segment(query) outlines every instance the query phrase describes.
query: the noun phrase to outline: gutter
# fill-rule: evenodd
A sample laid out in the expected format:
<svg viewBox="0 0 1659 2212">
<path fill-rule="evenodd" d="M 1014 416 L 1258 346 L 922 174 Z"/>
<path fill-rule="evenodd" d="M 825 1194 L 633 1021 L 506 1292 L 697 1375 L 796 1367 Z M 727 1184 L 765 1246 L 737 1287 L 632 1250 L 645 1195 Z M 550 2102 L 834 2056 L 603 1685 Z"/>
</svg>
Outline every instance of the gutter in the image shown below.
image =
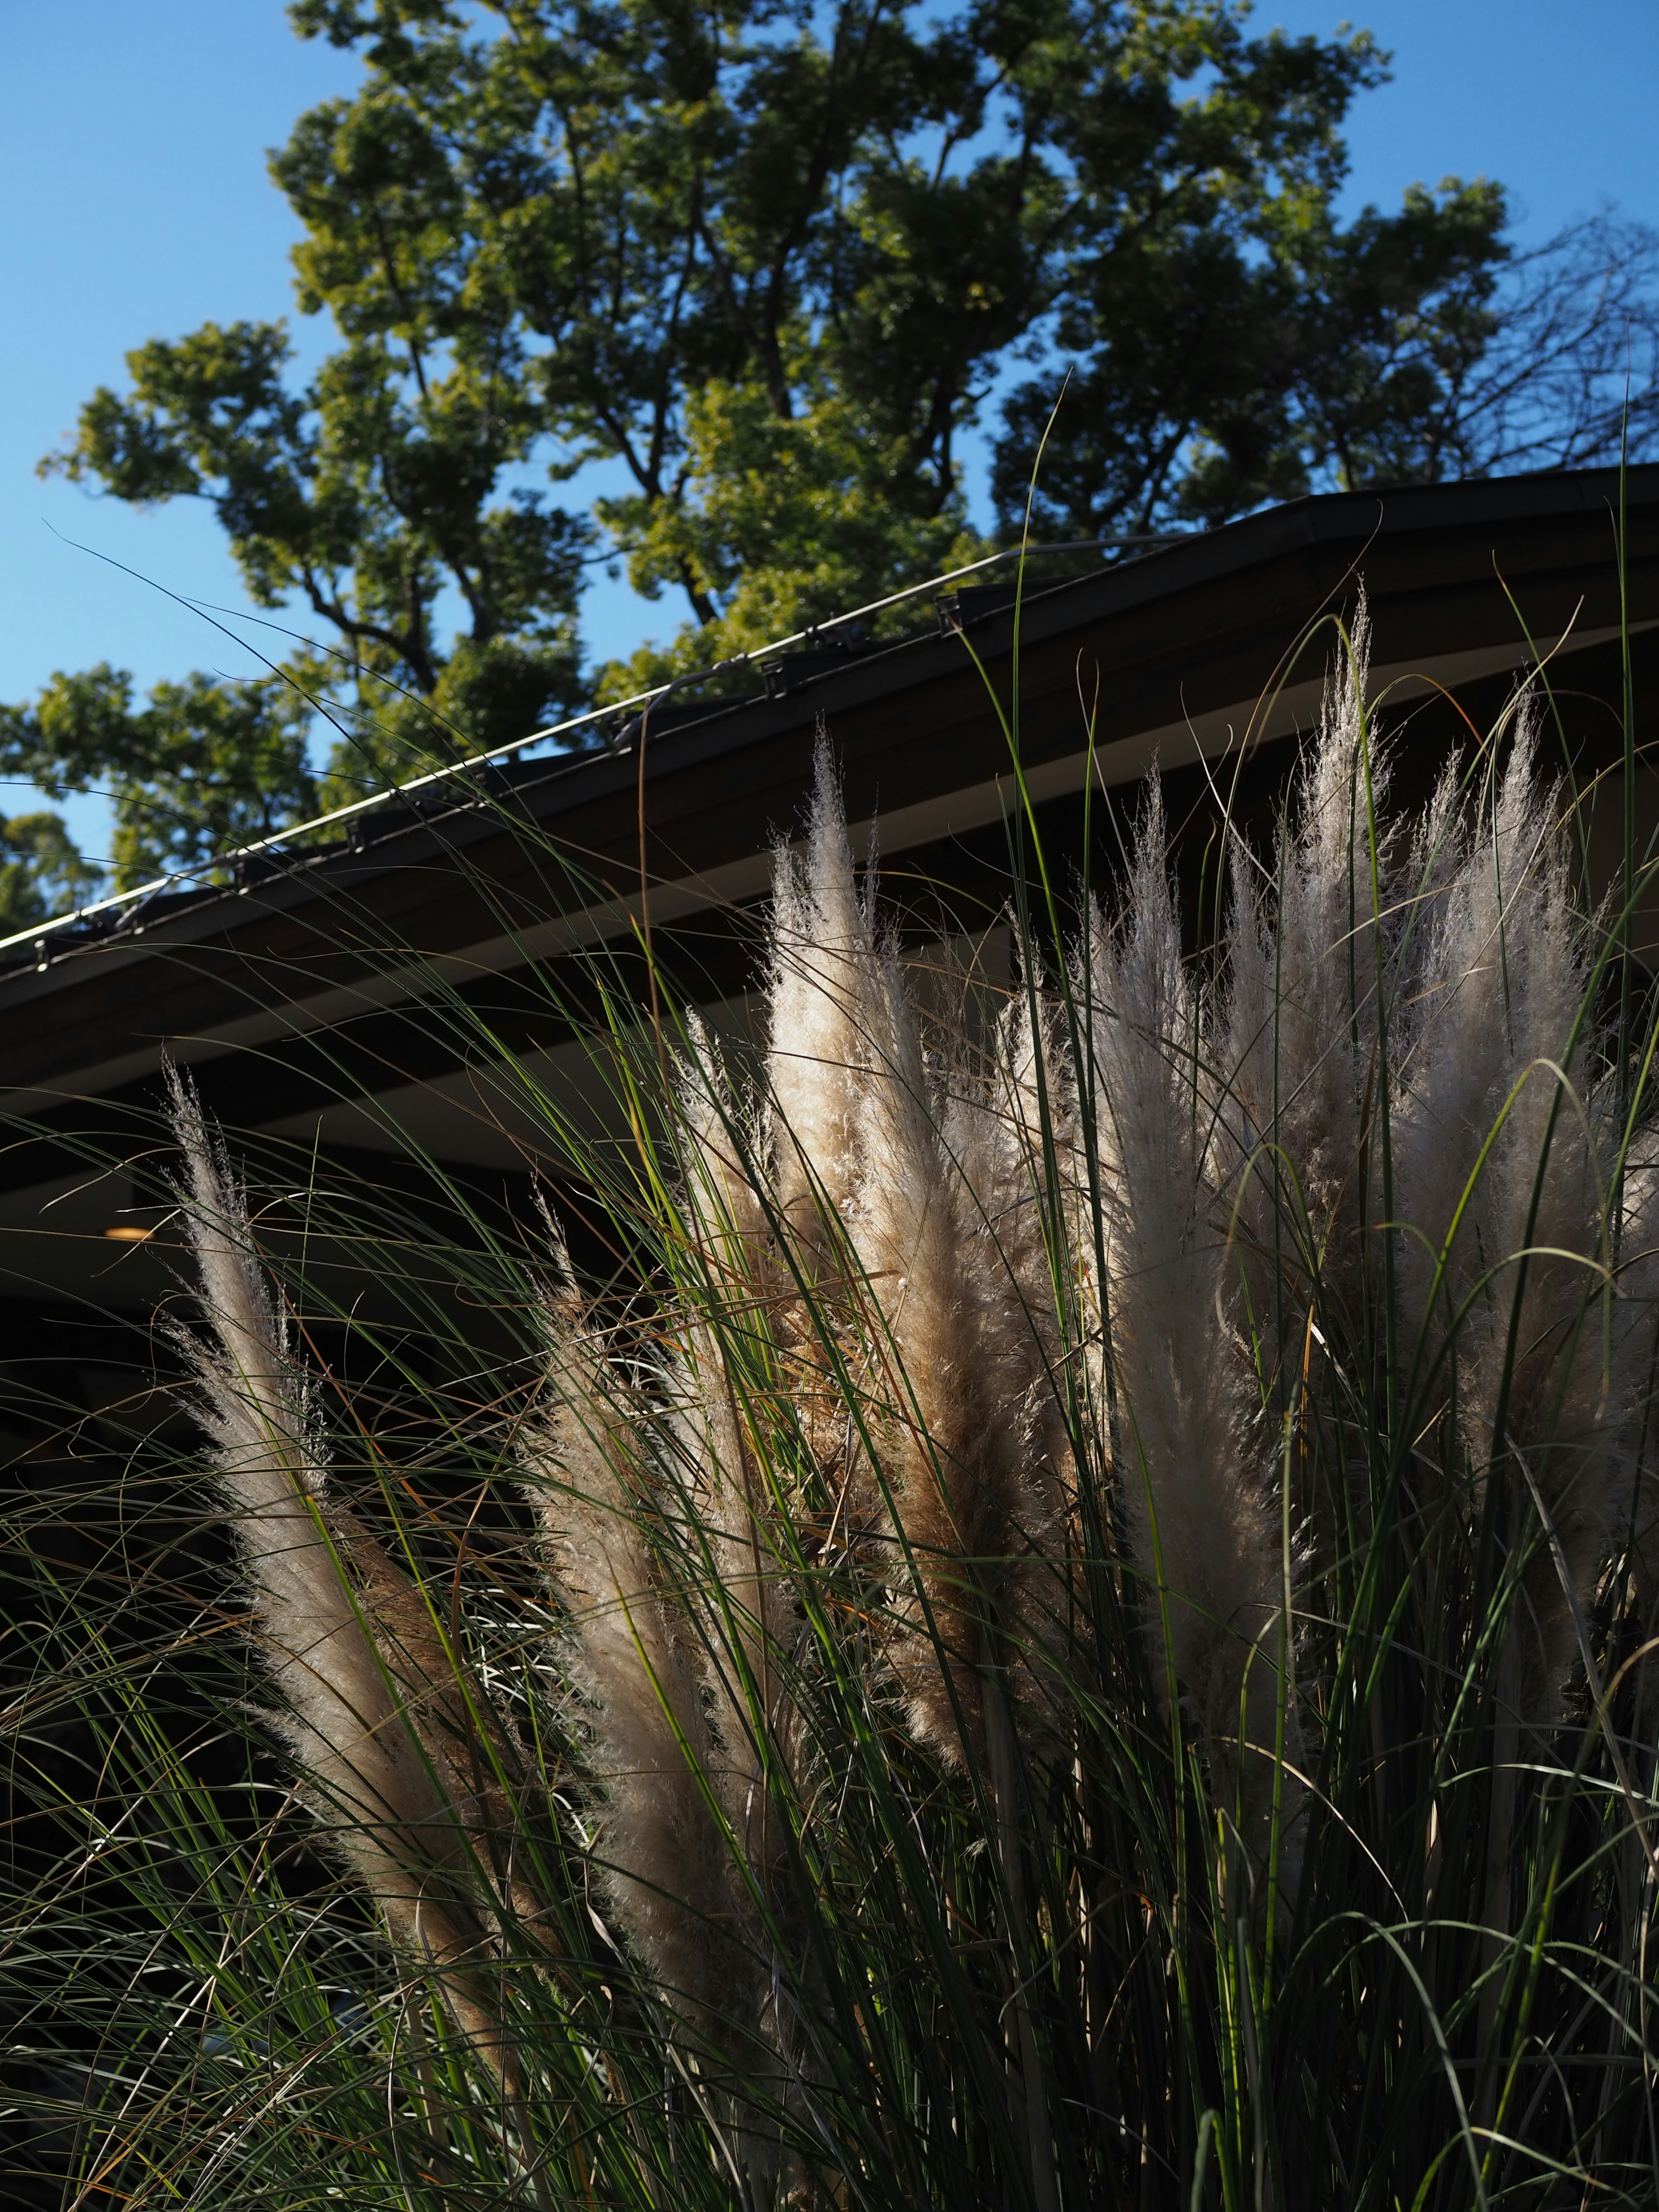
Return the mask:
<svg viewBox="0 0 1659 2212">
<path fill-rule="evenodd" d="M 941 574 L 734 658 L 437 769 L 220 856 L 0 939 L 0 965 L 15 975 L 31 952 L 38 971 L 164 924 L 167 942 L 186 942 L 212 929 L 212 909 L 258 887 L 264 907 L 279 910 L 305 896 L 313 871 L 345 863 L 360 879 L 406 862 L 409 852 L 366 861 L 367 850 L 442 817 L 471 814 L 485 826 L 502 802 L 575 779 L 601 792 L 611 780 L 604 771 L 631 756 L 651 708 L 691 684 L 745 665 L 759 666 L 872 614 L 933 594 L 1018 554 L 1014 549 Z M 1027 646 L 1313 546 L 1577 514 L 1617 514 L 1619 470 L 1559 471 L 1358 494 L 1315 494 L 1181 539 L 1087 540 L 1024 548 L 1030 554 L 1136 545 L 1139 557 L 1091 574 L 1036 586 L 1023 594 L 1020 641 Z M 706 713 L 678 711 L 652 744 L 659 773 L 799 724 L 802 693 L 826 685 L 825 703 L 852 707 L 960 669 L 959 632 L 1011 624 L 1010 610 L 988 607 L 948 623 L 942 606 L 939 629 L 844 656 L 796 686 L 738 699 L 692 702 Z M 533 764 L 515 758 L 531 745 L 611 723 L 640 708 L 608 745 Z M 1626 505 L 1659 505 L 1659 463 L 1626 471 Z M 332 842 L 295 852 L 295 840 L 334 832 Z M 710 732 L 708 725 L 741 716 L 744 728 Z M 202 883 L 202 875 L 228 869 L 234 884 Z"/>
</svg>

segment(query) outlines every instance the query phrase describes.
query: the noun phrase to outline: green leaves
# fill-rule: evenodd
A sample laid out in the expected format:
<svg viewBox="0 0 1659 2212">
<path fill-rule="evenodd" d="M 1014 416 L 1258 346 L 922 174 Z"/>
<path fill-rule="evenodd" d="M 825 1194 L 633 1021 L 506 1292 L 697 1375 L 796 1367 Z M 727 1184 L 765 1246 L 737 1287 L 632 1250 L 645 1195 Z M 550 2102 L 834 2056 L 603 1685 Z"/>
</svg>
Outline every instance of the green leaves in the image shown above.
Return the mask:
<svg viewBox="0 0 1659 2212">
<path fill-rule="evenodd" d="M 0 818 L 0 933 L 9 934 L 55 915 L 69 912 L 95 896 L 101 881 L 101 871 L 82 860 L 58 815 L 45 811 Z"/>
<path fill-rule="evenodd" d="M 179 342 L 153 341 L 128 356 L 134 389 L 125 399 L 103 389 L 86 406 L 72 447 L 45 464 L 139 504 L 195 495 L 213 504 L 255 604 L 278 608 L 296 599 L 333 634 L 333 657 L 301 656 L 286 667 L 304 690 L 380 724 L 386 772 L 404 775 L 443 753 L 517 734 L 578 696 L 572 617 L 589 526 L 526 489 L 501 483 L 527 450 L 532 429 L 523 392 L 504 374 L 511 349 L 434 352 L 435 317 L 411 305 L 399 328 L 384 298 L 372 313 L 341 301 L 341 320 L 360 329 L 299 392 L 283 381 L 294 349 L 281 325 L 210 325 Z M 484 718 L 440 734 L 469 703 L 500 694 L 476 680 L 482 659 L 519 668 L 512 714 L 530 707 L 529 724 Z M 444 681 L 458 645 L 445 637 L 445 600 L 462 609 L 469 682 Z M 230 693 L 215 712 L 222 728 L 240 711 Z M 409 712 L 408 696 L 432 702 L 432 718 Z M 309 709 L 296 693 L 288 716 L 297 723 Z M 124 773 L 118 745 L 103 764 Z M 390 255 L 394 289 L 401 265 Z"/>
<path fill-rule="evenodd" d="M 1244 39 L 1235 20 L 1195 9 L 1126 38 L 1113 69 L 1079 49 L 1078 70 L 1055 79 L 1056 137 L 1070 155 L 1079 194 L 1065 234 L 1055 337 L 1077 368 L 1047 453 L 1037 507 L 1044 529 L 1077 532 L 1218 522 L 1261 502 L 1323 487 L 1447 474 L 1462 370 L 1492 334 L 1487 307 L 1506 256 L 1504 194 L 1489 183 L 1413 191 L 1394 218 L 1372 209 L 1344 230 L 1334 206 L 1347 164 L 1340 128 L 1355 94 L 1382 82 L 1383 61 L 1367 33 L 1334 41 Z M 1030 462 L 1057 388 L 1047 377 L 1014 393 L 996 457 L 994 489 L 1006 522 L 1023 510 Z"/>
<path fill-rule="evenodd" d="M 112 848 L 115 886 L 127 888 L 173 869 L 199 869 L 218 854 L 266 836 L 317 809 L 316 787 L 305 763 L 309 706 L 287 683 L 231 683 L 202 674 L 155 686 L 145 708 L 132 706 L 131 678 L 105 664 L 82 674 L 54 676 L 33 709 L 6 709 L 0 722 L 0 759 L 8 773 L 30 779 L 53 798 L 101 787 L 112 796 L 115 819 Z M 40 815 L 13 822 L 9 836 L 28 824 L 53 823 L 61 847 L 43 831 L 32 830 L 39 895 L 57 885 L 58 907 L 72 904 L 100 875 L 74 852 L 55 816 Z"/>
<path fill-rule="evenodd" d="M 723 612 L 708 626 L 687 625 L 666 653 L 653 647 L 600 672 L 602 690 L 619 698 L 673 673 L 749 650 L 933 571 L 975 558 L 985 547 L 969 529 L 959 496 L 939 508 L 915 495 L 907 471 L 908 446 L 902 435 L 873 436 L 866 410 L 834 388 L 816 393 L 791 419 L 779 419 L 754 385 L 711 381 L 687 404 L 684 496 L 674 505 L 635 497 L 599 503 L 599 519 L 634 548 L 628 566 L 635 587 L 654 597 L 666 586 L 688 581 Z"/>
<path fill-rule="evenodd" d="M 313 550 L 306 543 L 306 482 L 314 465 L 304 401 L 286 391 L 283 378 L 293 349 L 281 324 L 239 323 L 222 327 L 210 323 L 177 343 L 154 339 L 126 356 L 134 391 L 129 399 L 101 387 L 82 410 L 77 436 L 67 451 L 42 461 L 42 472 L 60 471 L 76 482 L 94 480 L 118 497 L 141 507 L 188 495 L 211 497 L 260 602 L 272 605 L 283 587 L 257 550 L 260 540 Z"/>
<path fill-rule="evenodd" d="M 675 508 L 686 496 L 690 403 L 711 381 L 752 388 L 779 422 L 791 421 L 829 383 L 855 401 L 871 433 L 906 438 L 898 504 L 942 511 L 958 490 L 952 441 L 973 410 L 972 378 L 1047 305 L 1040 226 L 1051 219 L 1054 185 L 1030 131 L 1023 157 L 981 143 L 994 76 L 1034 51 L 1043 20 L 1010 9 L 930 27 L 908 10 L 848 3 L 824 18 L 733 7 L 693 17 L 651 5 L 597 12 L 562 5 L 497 7 L 470 38 L 430 10 L 378 11 L 362 99 L 307 119 L 276 167 L 313 234 L 301 255 L 307 303 L 327 304 L 345 330 L 440 331 L 462 362 L 513 355 L 555 474 L 596 454 L 622 459 L 647 508 Z M 717 611 L 699 583 L 680 577 L 700 622 Z M 305 27 L 342 36 L 347 17 L 306 15 Z"/>
<path fill-rule="evenodd" d="M 270 167 L 305 230 L 294 257 L 298 311 L 329 319 L 333 348 L 305 380 L 283 323 L 215 324 L 129 355 L 130 389 L 95 392 L 56 468 L 139 506 L 189 495 L 211 503 L 256 605 L 293 609 L 317 638 L 283 669 L 351 734 L 325 761 L 325 796 L 346 798 L 867 601 L 981 548 L 968 534 L 961 447 L 993 391 L 1005 392 L 992 487 L 1003 535 L 1022 522 L 1031 464 L 1064 381 L 1033 517 L 1060 537 L 1206 524 L 1308 490 L 1589 461 L 1620 451 L 1626 332 L 1632 333 L 1632 453 L 1659 423 L 1659 243 L 1603 216 L 1533 256 L 1511 258 L 1502 188 L 1486 180 L 1412 188 L 1399 210 L 1338 221 L 1348 107 L 1387 72 L 1370 33 L 1255 37 L 1222 0 L 969 0 L 942 12 L 908 0 L 723 0 L 690 12 L 669 0 L 301 0 L 295 30 L 361 54 L 361 88 L 304 114 Z M 668 589 L 687 626 L 620 666 L 583 672 L 575 617 L 601 530 L 647 597 Z M 71 749 L 100 775 L 128 776 L 125 740 L 85 697 Z M 594 460 L 616 465 L 627 485 L 577 514 L 546 497 Z M 239 803 L 157 799 L 192 852 Z M 243 709 L 228 693 L 197 734 L 211 753 Z"/>
</svg>

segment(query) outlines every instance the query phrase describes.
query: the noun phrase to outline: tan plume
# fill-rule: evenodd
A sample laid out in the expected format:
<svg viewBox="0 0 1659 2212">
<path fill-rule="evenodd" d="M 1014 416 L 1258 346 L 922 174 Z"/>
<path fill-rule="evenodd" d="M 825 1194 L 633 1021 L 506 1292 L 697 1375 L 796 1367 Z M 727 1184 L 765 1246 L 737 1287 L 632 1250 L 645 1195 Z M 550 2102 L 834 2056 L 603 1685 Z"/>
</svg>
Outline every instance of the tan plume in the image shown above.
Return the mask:
<svg viewBox="0 0 1659 2212">
<path fill-rule="evenodd" d="M 171 1073 L 171 1113 L 186 1168 L 180 1194 L 212 1342 L 179 1333 L 198 1385 L 198 1406 L 252 1599 L 259 1650 L 280 1705 L 272 1717 L 330 1842 L 380 1907 L 392 1936 L 411 1958 L 429 1961 L 462 2027 L 506 2078 L 512 2063 L 484 1972 L 494 1932 L 504 1911 L 534 1920 L 536 1907 L 511 1869 L 514 1814 L 499 1778 L 510 1750 L 501 1729 L 439 1629 L 420 1590 L 330 1492 L 322 1433 L 312 1392 L 290 1355 L 287 1324 L 255 1252 L 245 1200 L 185 1079 Z"/>
</svg>

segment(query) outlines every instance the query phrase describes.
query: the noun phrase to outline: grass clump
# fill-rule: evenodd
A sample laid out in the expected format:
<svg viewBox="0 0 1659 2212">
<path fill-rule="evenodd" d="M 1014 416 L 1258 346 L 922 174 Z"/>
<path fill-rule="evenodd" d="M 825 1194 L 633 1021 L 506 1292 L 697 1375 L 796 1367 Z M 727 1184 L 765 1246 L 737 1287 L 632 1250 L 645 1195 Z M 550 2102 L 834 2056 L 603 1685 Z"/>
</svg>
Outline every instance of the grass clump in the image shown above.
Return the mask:
<svg viewBox="0 0 1659 2212">
<path fill-rule="evenodd" d="M 1041 929 L 1018 902 L 1012 988 L 926 988 L 855 870 L 827 756 L 800 851 L 779 858 L 758 1054 L 736 1066 L 661 988 L 654 1028 L 607 990 L 592 1041 L 629 1141 L 560 1139 L 619 1265 L 602 1284 L 563 1249 L 495 1250 L 495 1299 L 521 1341 L 465 1421 L 433 1401 L 426 1487 L 343 1407 L 325 1424 L 300 1334 L 303 1268 L 273 1249 L 186 1091 L 174 1111 L 202 1321 L 186 1349 L 235 1565 L 181 1632 L 130 1643 L 67 1609 L 56 1683 L 142 1820 L 69 1838 L 26 1907 L 17 1962 L 79 1914 L 96 2047 L 71 2096 L 76 2203 L 961 2207 L 1650 2205 L 1659 2197 L 1650 2002 L 1659 1509 L 1650 1441 L 1659 1180 L 1645 1037 L 1610 978 L 1620 928 L 1574 909 L 1560 797 L 1540 775 L 1529 698 L 1417 816 L 1397 812 L 1367 708 L 1363 623 L 1346 650 L 1271 852 L 1231 837 L 1224 927 L 1200 957 L 1187 951 L 1152 789 L 1116 896 Z M 233 1588 L 264 1677 L 259 1721 L 219 1685 L 216 1726 L 246 1750 L 229 1778 L 154 1709 L 158 1659 L 225 1620 Z M 449 1524 L 429 1508 L 441 1468 L 476 1504 Z M 486 1492 L 507 1536 L 475 1538 Z"/>
</svg>

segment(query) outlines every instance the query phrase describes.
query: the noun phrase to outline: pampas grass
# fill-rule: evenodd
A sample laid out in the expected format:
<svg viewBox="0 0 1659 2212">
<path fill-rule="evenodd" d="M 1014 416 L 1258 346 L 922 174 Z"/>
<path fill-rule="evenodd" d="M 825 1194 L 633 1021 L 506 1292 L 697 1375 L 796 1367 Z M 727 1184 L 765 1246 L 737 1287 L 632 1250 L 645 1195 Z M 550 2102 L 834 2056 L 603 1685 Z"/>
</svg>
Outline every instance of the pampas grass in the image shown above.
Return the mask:
<svg viewBox="0 0 1659 2212">
<path fill-rule="evenodd" d="M 1200 956 L 1186 945 L 1155 784 L 1143 799 L 1125 878 L 1043 940 L 1016 914 L 1017 988 L 988 1020 L 943 1015 L 854 866 L 827 751 L 799 851 L 779 853 L 757 1051 L 726 1060 L 693 1016 L 653 1032 L 616 995 L 592 1047 L 626 1105 L 630 1146 L 569 1148 L 625 1267 L 585 1279 L 554 1229 L 501 1283 L 532 1377 L 507 1363 L 473 1422 L 441 1431 L 529 1520 L 506 1564 L 437 1565 L 397 1489 L 352 1505 L 277 1287 L 317 1294 L 271 1249 L 187 1091 L 173 1104 L 202 1326 L 184 1340 L 265 1681 L 264 1728 L 382 1932 L 383 2016 L 427 2023 L 354 2072 L 331 2045 L 305 2061 L 331 2087 L 255 2109 L 201 2051 L 145 2109 L 198 2202 L 295 2202 L 326 2171 L 368 2202 L 1002 2207 L 1651 2203 L 1659 2187 L 1647 1981 L 1655 1895 L 1650 1622 L 1659 1553 L 1651 1443 L 1659 1200 L 1644 1041 L 1603 1018 L 1617 921 L 1573 908 L 1559 792 L 1540 776 L 1530 696 L 1416 817 L 1392 809 L 1360 619 L 1270 848 L 1231 833 L 1224 927 Z M 317 1914 L 250 1860 L 247 1891 L 292 1941 L 258 2033 L 277 2049 L 282 1982 L 338 1939 L 343 1901 Z M 248 2014 L 258 1989 L 219 1967 L 216 2002 Z M 91 2142 L 136 2142 L 131 2096 Z M 132 2197 L 161 2201 L 152 2149 Z"/>
<path fill-rule="evenodd" d="M 276 1701 L 270 1719 L 328 1841 L 377 1906 L 396 1945 L 438 1968 L 448 2006 L 496 2073 L 509 2084 L 514 2073 L 482 1974 L 505 1911 L 534 1925 L 537 1905 L 514 1875 L 514 1814 L 502 1782 L 507 1735 L 445 1636 L 428 1598 L 331 1492 L 313 1391 L 294 1362 L 288 1328 L 254 1257 L 245 1200 L 186 1082 L 172 1074 L 173 1125 L 185 1165 L 179 1191 L 212 1340 L 177 1334 L 198 1384 L 197 1405 L 246 1577 L 257 1645 Z"/>
</svg>

